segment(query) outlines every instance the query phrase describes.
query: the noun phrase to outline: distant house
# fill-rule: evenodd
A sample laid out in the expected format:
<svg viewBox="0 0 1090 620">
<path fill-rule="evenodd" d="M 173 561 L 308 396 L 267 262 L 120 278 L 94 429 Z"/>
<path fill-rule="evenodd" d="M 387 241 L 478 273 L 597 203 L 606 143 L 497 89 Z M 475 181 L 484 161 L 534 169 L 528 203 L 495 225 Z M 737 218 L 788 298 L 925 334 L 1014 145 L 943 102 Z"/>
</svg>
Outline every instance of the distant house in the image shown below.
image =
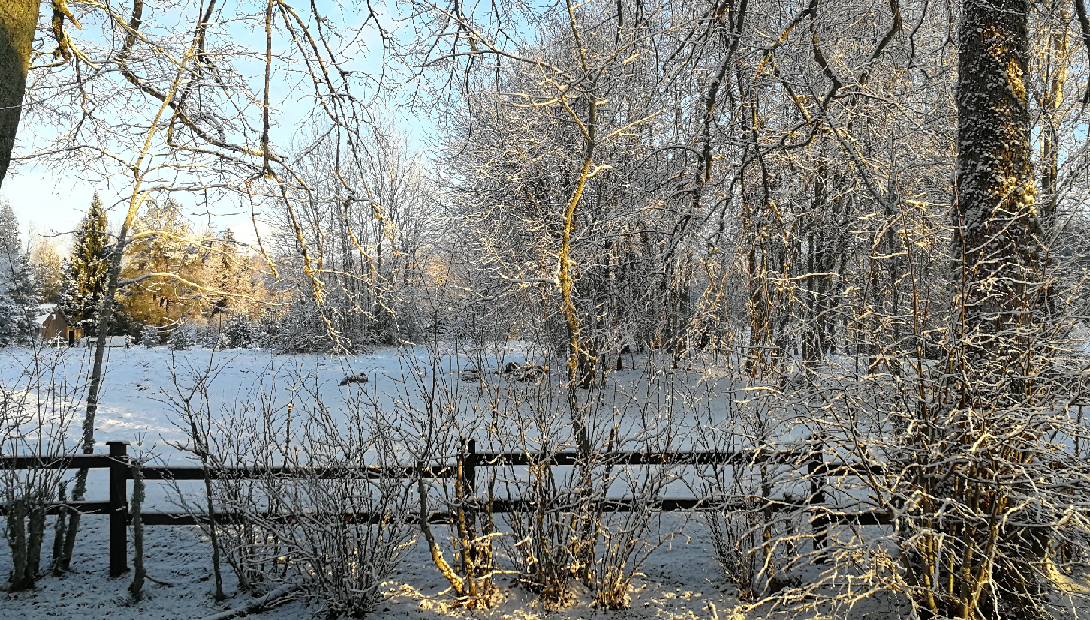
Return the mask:
<svg viewBox="0 0 1090 620">
<path fill-rule="evenodd" d="M 61 308 L 55 304 L 43 304 L 38 306 L 36 318 L 36 325 L 39 336 L 45 340 L 59 339 L 67 342 L 69 346 L 73 346 L 83 335 L 82 328 L 71 324 Z"/>
</svg>

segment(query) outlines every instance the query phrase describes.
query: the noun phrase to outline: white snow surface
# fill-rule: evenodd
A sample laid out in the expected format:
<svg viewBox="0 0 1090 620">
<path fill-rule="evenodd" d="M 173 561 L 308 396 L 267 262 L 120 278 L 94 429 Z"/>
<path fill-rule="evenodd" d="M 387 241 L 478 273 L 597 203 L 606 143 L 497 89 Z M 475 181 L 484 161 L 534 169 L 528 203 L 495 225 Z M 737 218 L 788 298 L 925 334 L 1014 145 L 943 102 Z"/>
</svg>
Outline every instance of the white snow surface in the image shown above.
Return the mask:
<svg viewBox="0 0 1090 620">
<path fill-rule="evenodd" d="M 133 604 L 127 592 L 132 573 L 113 580 L 108 577 L 106 517 L 85 516 L 72 567 L 77 571 L 62 578 L 43 577 L 35 591 L 0 595 L 0 620 L 33 620 L 50 618 L 80 620 L 154 620 L 199 619 L 246 605 L 250 596 L 239 592 L 233 575 L 225 565 L 224 578 L 228 600 L 217 604 L 212 597 L 213 586 L 209 544 L 195 527 L 150 527 L 145 530 L 145 564 L 150 577 L 173 584 L 169 587 L 145 581 L 145 600 Z M 595 617 L 600 618 L 664 619 L 713 618 L 712 604 L 721 620 L 733 620 L 731 611 L 737 603 L 733 588 L 720 577 L 709 542 L 699 535 L 690 539 L 678 535 L 654 553 L 631 587 L 632 608 L 614 612 L 594 609 L 590 593 L 578 590 L 575 604 L 553 614 L 543 610 L 535 595 L 501 577 L 500 602 L 490 610 L 472 612 L 448 607 L 451 598 L 445 581 L 432 564 L 422 538 L 410 547 L 397 574 L 383 584 L 383 599 L 368 618 L 390 620 L 405 618 L 450 618 L 531 619 L 548 617 L 560 620 Z M 262 613 L 245 617 L 272 620 L 304 620 L 311 617 L 321 618 L 321 609 L 301 599 Z M 0 551 L 0 566 L 10 566 L 6 544 Z M 52 536 L 47 534 L 45 549 L 49 550 Z M 688 529 L 703 531 L 699 523 Z"/>
<path fill-rule="evenodd" d="M 383 585 L 383 600 L 369 617 L 378 619 L 475 617 L 503 619 L 617 617 L 639 620 L 696 618 L 742 620 L 767 617 L 762 613 L 735 614 L 737 589 L 726 581 L 718 569 L 708 532 L 699 514 L 663 513 L 650 534 L 679 532 L 652 553 L 630 587 L 631 609 L 613 612 L 593 608 L 593 594 L 579 590 L 573 605 L 558 612 L 545 612 L 534 594 L 513 583 L 508 576 L 500 577 L 501 599 L 493 609 L 472 612 L 447 606 L 451 599 L 447 583 L 434 567 L 421 536 L 409 547 L 396 574 Z M 148 581 L 145 586 L 146 601 L 131 603 L 127 590 L 132 575 L 109 579 L 106 516 L 85 516 L 72 565 L 76 572 L 60 578 L 44 576 L 34 591 L 12 594 L 0 593 L 0 619 L 199 619 L 246 605 L 250 597 L 240 592 L 226 562 L 223 573 L 229 600 L 217 604 L 212 597 L 211 548 L 197 527 L 159 526 L 145 528 L 145 560 L 149 576 L 173 584 L 169 587 Z M 165 348 L 110 349 L 105 387 L 95 426 L 96 452 L 104 453 L 106 441 L 130 441 L 130 454 L 153 454 L 166 463 L 193 464 L 168 444 L 185 438 L 185 433 L 174 425 L 163 391 L 171 388 L 172 353 Z M 318 393 L 329 403 L 339 402 L 347 389 L 363 389 L 395 399 L 403 367 L 397 350 L 390 349 L 356 357 L 335 357 L 319 355 L 279 356 L 260 350 L 234 350 L 215 353 L 215 363 L 221 367 L 208 395 L 214 408 L 248 398 L 255 379 L 270 369 L 298 371 L 318 377 Z M 23 373 L 31 352 L 21 349 L 0 350 L 0 382 L 7 388 L 27 382 Z M 905 610 L 891 599 L 865 601 L 854 609 L 852 618 L 905 618 Z M 281 620 L 301 620 L 321 612 L 302 599 L 251 617 Z M 61 352 L 59 371 L 72 380 L 88 372 L 90 350 L 76 348 Z M 149 482 L 145 511 L 168 510 L 176 505 L 168 485 Z M 212 351 L 199 349 L 173 353 L 174 366 L 207 367 Z M 91 472 L 87 501 L 106 500 L 106 471 Z M 363 387 L 338 385 L 347 376 L 363 374 L 370 379 Z M 43 550 L 43 567 L 49 563 L 53 521 L 51 517 Z M 447 371 L 454 375 L 469 362 L 447 358 Z M 616 374 L 617 382 L 636 381 L 640 373 L 628 370 Z M 0 542 L 0 568 L 10 567 L 9 548 Z M 510 360 L 524 362 L 522 352 L 510 350 Z M 79 419 L 68 432 L 72 441 L 79 434 Z"/>
<path fill-rule="evenodd" d="M 59 578 L 43 576 L 35 591 L 0 595 L 0 620 L 54 618 L 127 620 L 140 619 L 202 618 L 246 604 L 250 597 L 237 591 L 237 583 L 228 566 L 224 565 L 225 589 L 232 598 L 220 604 L 212 599 L 211 547 L 197 527 L 158 526 L 145 528 L 145 561 L 149 576 L 173 584 L 169 587 L 146 581 L 144 602 L 132 603 L 127 591 L 132 575 L 109 579 L 107 519 L 103 516 L 84 516 L 73 562 L 74 573 Z M 95 425 L 96 452 L 105 452 L 106 441 L 130 441 L 130 452 L 152 452 L 168 462 L 189 463 L 166 443 L 184 439 L 185 433 L 170 421 L 176 419 L 162 393 L 171 388 L 170 365 L 206 367 L 213 352 L 201 349 L 173 353 L 164 347 L 110 349 L 103 394 Z M 634 618 L 711 618 L 711 603 L 725 620 L 736 603 L 733 587 L 721 580 L 709 541 L 678 536 L 655 552 L 632 587 L 632 609 L 619 615 Z M 421 538 L 410 547 L 396 576 L 384 584 L 384 600 L 369 618 L 439 618 L 465 616 L 496 618 L 575 618 L 613 615 L 590 607 L 594 596 L 581 591 L 573 607 L 550 615 L 541 608 L 536 595 L 501 579 L 502 600 L 493 610 L 472 613 L 447 607 L 450 600 L 446 582 L 434 567 Z M 214 362 L 222 367 L 209 394 L 213 408 L 246 396 L 256 377 L 273 368 L 318 375 L 319 393 L 329 402 L 336 402 L 346 388 L 337 384 L 347 375 L 364 374 L 370 378 L 366 389 L 393 392 L 402 372 L 396 349 L 353 358 L 317 355 L 279 356 L 258 349 L 215 352 Z M 0 351 L 0 380 L 6 387 L 25 383 L 24 371 L 31 353 L 14 348 Z M 91 352 L 84 347 L 63 351 L 61 371 L 72 381 L 87 374 Z M 321 612 L 300 599 L 253 617 L 297 620 Z M 146 510 L 173 509 L 172 493 L 166 484 L 149 483 Z M 87 500 L 106 500 L 106 471 L 91 471 Z M 43 566 L 47 565 L 53 537 L 50 526 L 43 549 Z M 10 566 L 10 552 L 6 544 L 0 544 L 0 567 Z M 79 432 L 78 420 L 68 432 L 73 441 Z"/>
<path fill-rule="evenodd" d="M 179 418 L 166 399 L 174 390 L 171 368 L 175 368 L 180 383 L 184 388 L 190 375 L 204 371 L 211 364 L 217 367 L 207 397 L 213 413 L 221 414 L 237 403 L 253 401 L 256 389 L 284 394 L 292 382 L 284 377 L 305 376 L 325 404 L 335 408 L 343 402 L 349 389 L 362 389 L 389 408 L 392 399 L 416 399 L 411 389 L 405 392 L 406 355 L 414 355 L 427 369 L 427 352 L 423 347 L 407 351 L 388 348 L 360 356 L 301 355 L 278 355 L 262 350 L 229 350 L 214 352 L 205 348 L 173 352 L 166 347 L 106 348 L 107 369 L 95 423 L 95 453 L 107 453 L 107 441 L 129 442 L 129 455 L 144 457 L 150 464 L 195 465 L 199 462 L 170 444 L 186 441 L 187 432 L 177 426 Z M 0 387 L 25 389 L 31 352 L 23 348 L 0 349 Z M 59 359 L 57 373 L 72 382 L 87 382 L 94 349 L 76 347 L 53 352 Z M 165 483 L 149 482 L 145 510 L 174 512 L 179 508 L 172 488 Z M 108 493 L 106 470 L 91 470 L 88 480 L 87 501 L 106 501 Z M 623 389 L 640 396 L 642 372 L 629 369 L 612 373 L 610 379 Z M 475 364 L 463 354 L 442 356 L 440 371 L 456 381 L 460 369 L 471 368 Z M 490 372 L 512 361 L 522 365 L 527 355 L 515 344 L 498 359 L 492 355 Z M 74 445 L 80 434 L 83 410 L 78 406 L 78 416 L 68 429 L 69 445 Z M 179 482 L 181 490 L 192 497 L 203 494 L 201 482 Z M 345 377 L 362 374 L 369 378 L 366 384 L 341 385 Z M 692 492 L 673 484 L 665 494 L 691 496 Z M 256 382 L 276 374 L 278 382 L 273 389 Z M 712 408 L 723 408 L 723 398 L 712 399 Z M 476 393 L 473 381 L 459 384 Z M 723 411 L 716 411 L 712 417 L 721 418 Z M 691 447 L 675 445 L 674 450 Z"/>
</svg>

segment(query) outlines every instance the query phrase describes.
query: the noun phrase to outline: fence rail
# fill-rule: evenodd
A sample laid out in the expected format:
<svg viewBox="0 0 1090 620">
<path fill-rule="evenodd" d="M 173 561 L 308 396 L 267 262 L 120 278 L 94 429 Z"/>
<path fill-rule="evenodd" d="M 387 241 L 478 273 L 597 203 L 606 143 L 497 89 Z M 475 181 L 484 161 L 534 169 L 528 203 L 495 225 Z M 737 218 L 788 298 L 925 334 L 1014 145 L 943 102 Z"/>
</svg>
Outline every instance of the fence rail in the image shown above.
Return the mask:
<svg viewBox="0 0 1090 620">
<path fill-rule="evenodd" d="M 858 525 L 885 525 L 891 521 L 886 512 L 842 513 L 825 506 L 825 489 L 830 472 L 851 475 L 857 467 L 840 462 L 825 463 L 822 452 L 813 450 L 781 450 L 752 453 L 707 451 L 659 452 L 615 451 L 595 455 L 596 465 L 721 465 L 746 466 L 768 464 L 805 466 L 810 483 L 810 496 L 805 502 L 772 501 L 770 510 L 805 509 L 809 511 L 815 547 L 824 545 L 824 530 L 832 523 L 846 522 Z M 78 454 L 61 457 L 9 456 L 0 458 L 0 469 L 109 469 L 109 501 L 53 503 L 47 506 L 47 514 L 55 515 L 75 511 L 85 514 L 109 515 L 109 548 L 111 577 L 117 577 L 127 571 L 128 526 L 133 520 L 126 497 L 127 481 L 133 479 L 133 467 L 125 442 L 107 442 L 109 454 Z M 263 467 L 140 466 L 141 476 L 146 480 L 198 481 L 207 479 L 252 479 L 267 475 L 289 478 L 378 478 L 384 476 L 407 478 L 419 475 L 439 479 L 456 477 L 457 465 L 420 468 L 408 466 L 386 467 L 360 465 L 355 467 L 310 468 L 285 466 Z M 579 463 L 578 452 L 563 452 L 544 455 L 515 452 L 476 451 L 474 441 L 468 441 L 465 453 L 461 455 L 462 477 L 472 496 L 478 467 L 527 466 L 542 464 L 569 466 Z M 597 500 L 596 507 L 608 512 L 623 512 L 650 505 L 656 511 L 690 511 L 708 509 L 746 509 L 744 503 L 712 498 L 657 498 L 652 501 L 620 498 Z M 141 512 L 141 523 L 146 526 L 193 525 L 210 522 L 208 514 Z M 534 508 L 533 502 L 519 499 L 492 499 L 486 508 L 496 513 L 522 512 Z M 343 519 L 354 522 L 377 522 L 378 515 L 350 514 L 307 514 L 306 518 Z M 214 513 L 210 516 L 218 523 L 237 523 L 254 516 L 234 513 Z M 260 515 L 268 520 L 295 520 L 302 516 L 280 513 Z M 430 522 L 450 522 L 451 514 L 439 512 L 428 515 Z M 7 514 L 7 506 L 0 503 L 0 516 Z"/>
</svg>

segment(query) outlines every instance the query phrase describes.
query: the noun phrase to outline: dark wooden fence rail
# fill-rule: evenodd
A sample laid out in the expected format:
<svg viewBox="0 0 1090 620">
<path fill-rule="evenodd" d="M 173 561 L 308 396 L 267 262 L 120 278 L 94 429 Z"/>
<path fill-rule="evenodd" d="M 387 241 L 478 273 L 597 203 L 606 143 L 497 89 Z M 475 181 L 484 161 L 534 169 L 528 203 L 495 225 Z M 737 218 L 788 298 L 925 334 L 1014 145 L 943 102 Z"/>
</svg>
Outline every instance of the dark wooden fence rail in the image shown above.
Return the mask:
<svg viewBox="0 0 1090 620">
<path fill-rule="evenodd" d="M 773 502 L 773 510 L 810 508 L 815 547 L 823 544 L 825 530 L 831 522 L 849 521 L 861 525 L 889 523 L 888 515 L 878 512 L 858 514 L 835 513 L 820 505 L 826 502 L 824 491 L 830 471 L 846 469 L 844 464 L 825 463 L 821 450 L 789 450 L 752 453 L 697 451 L 658 453 L 620 451 L 596 455 L 600 465 L 736 465 L 749 466 L 765 463 L 783 465 L 805 465 L 810 484 L 810 495 L 804 504 Z M 109 454 L 80 454 L 54 458 L 27 456 L 0 457 L 0 469 L 109 469 L 109 500 L 105 502 L 79 502 L 55 503 L 47 506 L 47 514 L 60 514 L 73 510 L 83 513 L 109 516 L 110 576 L 117 577 L 127 571 L 127 527 L 132 521 L 126 496 L 127 481 L 134 477 L 126 442 L 107 442 Z M 422 471 L 413 467 L 382 468 L 374 466 L 313 469 L 290 467 L 238 467 L 207 469 L 201 466 L 141 466 L 144 480 L 200 481 L 209 478 L 251 479 L 263 476 L 339 478 L 348 476 L 374 478 L 381 476 L 414 477 L 419 473 L 432 478 L 450 478 L 456 476 L 456 466 L 428 467 Z M 546 459 L 533 454 L 510 452 L 477 452 L 474 441 L 469 441 L 462 457 L 463 482 L 472 494 L 476 478 L 476 469 L 481 467 L 524 466 L 542 463 Z M 695 498 L 659 498 L 654 501 L 656 511 L 685 511 L 724 507 L 723 501 Z M 146 526 L 199 524 L 208 520 L 207 515 L 141 512 L 141 522 Z M 498 513 L 526 510 L 531 503 L 518 499 L 496 499 L 488 507 Z M 601 501 L 602 509 L 608 511 L 628 511 L 638 504 L 632 497 Z M 576 452 L 560 452 L 547 459 L 553 465 L 575 465 L 579 460 Z M 213 518 L 220 523 L 238 522 L 240 515 L 214 513 Z M 341 515 L 337 518 L 358 520 L 362 515 Z M 435 521 L 449 520 L 449 515 L 436 514 Z M 6 515 L 6 505 L 0 503 L 0 515 Z M 270 515 L 270 517 L 291 519 L 291 515 Z"/>
</svg>

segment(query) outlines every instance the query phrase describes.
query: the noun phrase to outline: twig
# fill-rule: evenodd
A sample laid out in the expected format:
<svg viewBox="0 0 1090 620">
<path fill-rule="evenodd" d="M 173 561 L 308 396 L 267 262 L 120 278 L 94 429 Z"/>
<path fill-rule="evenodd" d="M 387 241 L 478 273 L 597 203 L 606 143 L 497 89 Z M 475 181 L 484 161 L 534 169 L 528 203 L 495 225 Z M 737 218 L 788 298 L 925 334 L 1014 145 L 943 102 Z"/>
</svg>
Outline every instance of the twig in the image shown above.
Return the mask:
<svg viewBox="0 0 1090 620">
<path fill-rule="evenodd" d="M 242 617 L 255 613 L 260 613 L 285 603 L 291 600 L 291 595 L 300 589 L 299 585 L 292 584 L 280 587 L 259 598 L 248 602 L 245 606 L 206 617 L 201 620 L 229 620 L 233 618 Z"/>
</svg>

